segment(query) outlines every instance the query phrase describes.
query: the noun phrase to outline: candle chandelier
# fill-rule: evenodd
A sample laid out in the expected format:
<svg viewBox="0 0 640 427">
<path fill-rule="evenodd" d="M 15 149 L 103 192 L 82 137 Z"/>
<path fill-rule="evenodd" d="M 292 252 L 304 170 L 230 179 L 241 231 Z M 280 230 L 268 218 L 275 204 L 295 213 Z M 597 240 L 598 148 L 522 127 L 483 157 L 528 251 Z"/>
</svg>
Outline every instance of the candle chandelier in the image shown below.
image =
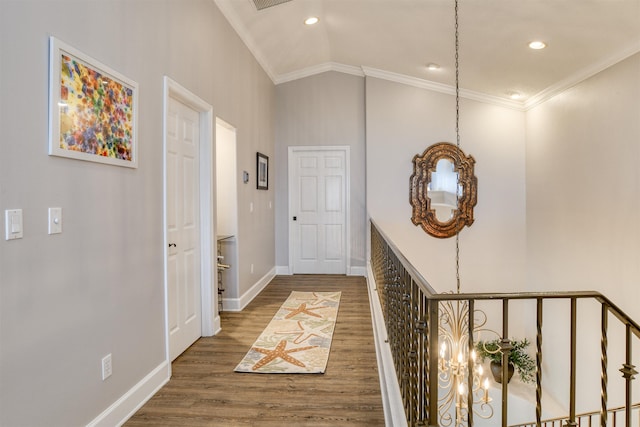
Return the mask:
<svg viewBox="0 0 640 427">
<path fill-rule="evenodd" d="M 489 380 L 477 358 L 469 333 L 470 321 L 473 328 L 471 336 L 477 335 L 483 330 L 487 320 L 486 315 L 483 311 L 470 309 L 468 301 L 448 301 L 440 304 L 439 319 L 439 337 L 438 378 L 439 390 L 438 401 L 439 425 L 446 427 L 452 426 L 457 427 L 473 425 L 474 415 L 487 420 L 494 415 L 489 394 Z M 458 0 L 455 0 L 455 94 L 456 116 L 455 122 L 456 146 L 460 150 L 459 56 Z M 455 234 L 456 284 L 456 293 L 460 293 L 459 226 Z M 456 205 L 459 210 L 459 191 L 456 191 Z"/>
<path fill-rule="evenodd" d="M 469 335 L 469 318 L 471 311 L 466 301 L 448 301 L 441 304 L 439 320 L 439 337 L 438 382 L 440 390 L 438 400 L 439 424 L 444 427 L 453 426 L 458 427 L 472 425 L 474 414 L 481 418 L 486 419 L 493 416 L 493 409 L 489 395 L 489 379 L 477 357 L 475 350 L 470 350 Z M 474 310 L 474 334 L 480 333 L 486 322 L 486 314 L 479 310 Z"/>
</svg>

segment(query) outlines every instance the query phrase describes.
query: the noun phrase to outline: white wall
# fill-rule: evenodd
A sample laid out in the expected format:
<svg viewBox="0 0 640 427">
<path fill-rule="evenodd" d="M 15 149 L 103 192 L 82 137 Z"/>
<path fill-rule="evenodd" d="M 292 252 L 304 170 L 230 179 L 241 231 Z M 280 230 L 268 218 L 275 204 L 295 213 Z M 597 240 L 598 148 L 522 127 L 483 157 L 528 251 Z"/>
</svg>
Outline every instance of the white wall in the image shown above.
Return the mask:
<svg viewBox="0 0 640 427">
<path fill-rule="evenodd" d="M 281 266 L 288 266 L 289 259 L 288 246 L 288 183 L 287 170 L 289 146 L 312 146 L 347 145 L 351 147 L 350 205 L 351 209 L 351 267 L 362 267 L 366 266 L 366 237 L 365 186 L 364 79 L 360 77 L 336 72 L 328 72 L 279 85 L 276 88 L 277 121 L 276 130 L 276 167 L 275 171 L 277 216 L 276 221 L 276 265 Z"/>
<path fill-rule="evenodd" d="M 640 317 L 640 289 L 638 285 L 640 274 L 640 228 L 638 217 L 640 210 L 640 72 L 640 54 L 636 54 L 533 109 L 527 114 L 527 287 L 533 290 L 593 290 L 601 292 L 637 321 Z M 600 320 L 599 307 L 579 307 L 580 325 L 592 325 L 591 333 L 579 337 L 579 365 L 592 375 L 579 375 L 578 389 L 588 394 L 586 410 L 598 405 L 600 358 L 599 337 Z M 548 363 L 545 379 L 548 391 L 558 393 L 567 390 L 568 348 L 568 319 L 554 328 L 555 337 L 545 342 L 560 358 L 557 363 Z M 617 371 L 624 362 L 623 330 L 611 316 L 609 338 L 609 357 L 610 406 L 623 403 L 622 375 Z M 635 339 L 634 364 L 639 365 L 638 350 L 640 346 Z M 634 397 L 640 392 L 640 384 L 634 381 Z M 553 310 L 557 313 L 568 312 L 566 307 Z"/>
<path fill-rule="evenodd" d="M 636 319 L 640 319 L 640 288 L 637 281 L 640 276 L 640 148 L 640 54 L 637 54 L 527 112 L 527 211 L 528 287 L 533 289 L 596 290 L 606 294 Z"/>
<path fill-rule="evenodd" d="M 235 236 L 237 232 L 237 187 L 238 175 L 236 167 L 237 162 L 236 149 L 236 134 L 235 129 L 224 123 L 217 122 L 216 127 L 216 172 L 217 204 L 216 231 L 217 235 L 230 235 Z"/>
<path fill-rule="evenodd" d="M 367 189 L 367 210 L 372 219 L 378 223 L 436 291 L 455 290 L 455 238 L 441 239 L 430 236 L 411 222 L 412 211 L 409 199 L 413 157 L 437 142 L 455 142 L 455 100 L 453 96 L 375 78 L 366 77 Z M 523 290 L 525 282 L 525 161 L 524 113 L 461 98 L 461 148 L 467 155 L 471 155 L 476 159 L 475 174 L 478 179 L 478 203 L 474 210 L 475 221 L 470 228 L 466 227 L 460 232 L 460 248 L 462 292 L 505 291 Z"/>
<path fill-rule="evenodd" d="M 108 0 L 1 0 L 0 9 L 0 210 L 22 208 L 24 212 L 24 239 L 13 241 L 0 240 L 0 426 L 78 426 L 90 422 L 165 360 L 163 273 L 162 177 L 162 78 L 167 75 L 214 106 L 214 114 L 238 127 L 238 170 L 255 170 L 255 151 L 273 155 L 273 116 L 274 86 L 211 0 Z M 53 35 L 139 83 L 139 169 L 131 169 L 47 156 L 48 66 L 48 36 Z M 274 215 L 268 204 L 274 192 L 258 192 L 253 185 L 239 184 L 239 236 L 249 243 L 240 249 L 240 289 L 244 292 L 274 267 Z M 63 207 L 63 234 L 47 236 L 47 207 Z M 113 354 L 113 376 L 102 382 L 99 361 L 109 352 Z M 254 202 L 254 213 L 248 213 L 249 202 Z M 248 270 L 251 263 L 255 264 L 254 275 Z"/>
</svg>

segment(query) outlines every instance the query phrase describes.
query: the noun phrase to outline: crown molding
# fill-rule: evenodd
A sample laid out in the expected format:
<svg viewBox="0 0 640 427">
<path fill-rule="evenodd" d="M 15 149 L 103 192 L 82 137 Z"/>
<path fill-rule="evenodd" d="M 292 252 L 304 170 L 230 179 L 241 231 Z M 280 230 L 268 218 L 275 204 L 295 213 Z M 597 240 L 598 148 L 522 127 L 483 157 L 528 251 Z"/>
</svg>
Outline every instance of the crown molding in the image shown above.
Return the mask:
<svg viewBox="0 0 640 427">
<path fill-rule="evenodd" d="M 237 13 L 223 1 L 219 0 L 213 0 L 213 1 L 234 30 L 247 47 L 256 60 L 274 84 L 276 79 L 274 74 L 263 55 L 257 44 L 249 34 Z"/>
<path fill-rule="evenodd" d="M 535 107 L 549 100 L 559 94 L 564 92 L 591 77 L 620 62 L 637 53 L 640 52 L 640 40 L 638 40 L 626 48 L 609 56 L 602 61 L 580 70 L 567 78 L 547 88 L 535 95 L 527 99 L 524 104 L 525 111 Z"/>
<path fill-rule="evenodd" d="M 430 81 L 405 75 L 368 67 L 362 67 L 365 76 L 377 78 L 407 85 L 419 88 L 447 94 L 451 95 L 455 95 L 456 91 L 454 86 L 444 84 Z M 524 110 L 524 103 L 522 102 L 498 97 L 460 88 L 460 97 L 481 102 L 522 111 Z"/>
<path fill-rule="evenodd" d="M 277 76 L 274 81 L 276 85 L 315 75 L 330 71 L 334 71 L 357 76 L 362 77 L 365 75 L 361 67 L 352 66 L 334 62 L 327 62 L 325 63 L 284 74 Z"/>
</svg>

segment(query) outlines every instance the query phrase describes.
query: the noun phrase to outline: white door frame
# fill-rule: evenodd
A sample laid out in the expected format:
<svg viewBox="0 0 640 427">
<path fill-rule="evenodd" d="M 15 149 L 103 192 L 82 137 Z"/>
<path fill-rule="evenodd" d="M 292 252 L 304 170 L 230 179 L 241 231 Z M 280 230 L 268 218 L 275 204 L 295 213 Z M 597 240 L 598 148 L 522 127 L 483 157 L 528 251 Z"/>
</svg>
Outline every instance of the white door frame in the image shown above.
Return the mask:
<svg viewBox="0 0 640 427">
<path fill-rule="evenodd" d="M 294 209 L 292 202 L 291 190 L 294 184 L 294 165 L 292 161 L 294 152 L 317 151 L 344 151 L 345 155 L 345 231 L 346 235 L 345 250 L 345 274 L 349 275 L 351 271 L 351 245 L 350 241 L 351 229 L 350 204 L 350 146 L 288 146 L 288 212 L 289 254 L 289 273 L 294 274 L 293 268 L 294 264 L 292 248 L 294 244 L 292 229 L 294 225 L 292 219 Z"/>
<path fill-rule="evenodd" d="M 199 179 L 200 222 L 201 308 L 202 336 L 212 336 L 220 330 L 220 318 L 217 312 L 217 293 L 214 269 L 215 235 L 215 176 L 213 168 L 214 163 L 214 118 L 212 106 L 165 75 L 164 79 L 163 104 L 163 231 L 165 322 L 166 358 L 170 367 L 168 309 L 168 278 L 167 267 L 168 249 L 167 226 L 167 161 L 166 157 L 167 147 L 167 123 L 169 98 L 176 99 L 198 112 L 200 116 Z"/>
</svg>

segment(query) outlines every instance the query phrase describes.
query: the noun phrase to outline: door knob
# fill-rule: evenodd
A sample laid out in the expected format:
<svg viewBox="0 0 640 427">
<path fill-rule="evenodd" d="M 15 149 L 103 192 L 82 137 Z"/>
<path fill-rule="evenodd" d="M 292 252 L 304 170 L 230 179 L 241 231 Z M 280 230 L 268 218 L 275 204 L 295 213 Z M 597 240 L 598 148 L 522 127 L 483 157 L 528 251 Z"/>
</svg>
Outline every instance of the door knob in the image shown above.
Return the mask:
<svg viewBox="0 0 640 427">
<path fill-rule="evenodd" d="M 174 243 L 169 243 L 168 246 L 171 247 L 176 247 L 178 246 Z"/>
</svg>

